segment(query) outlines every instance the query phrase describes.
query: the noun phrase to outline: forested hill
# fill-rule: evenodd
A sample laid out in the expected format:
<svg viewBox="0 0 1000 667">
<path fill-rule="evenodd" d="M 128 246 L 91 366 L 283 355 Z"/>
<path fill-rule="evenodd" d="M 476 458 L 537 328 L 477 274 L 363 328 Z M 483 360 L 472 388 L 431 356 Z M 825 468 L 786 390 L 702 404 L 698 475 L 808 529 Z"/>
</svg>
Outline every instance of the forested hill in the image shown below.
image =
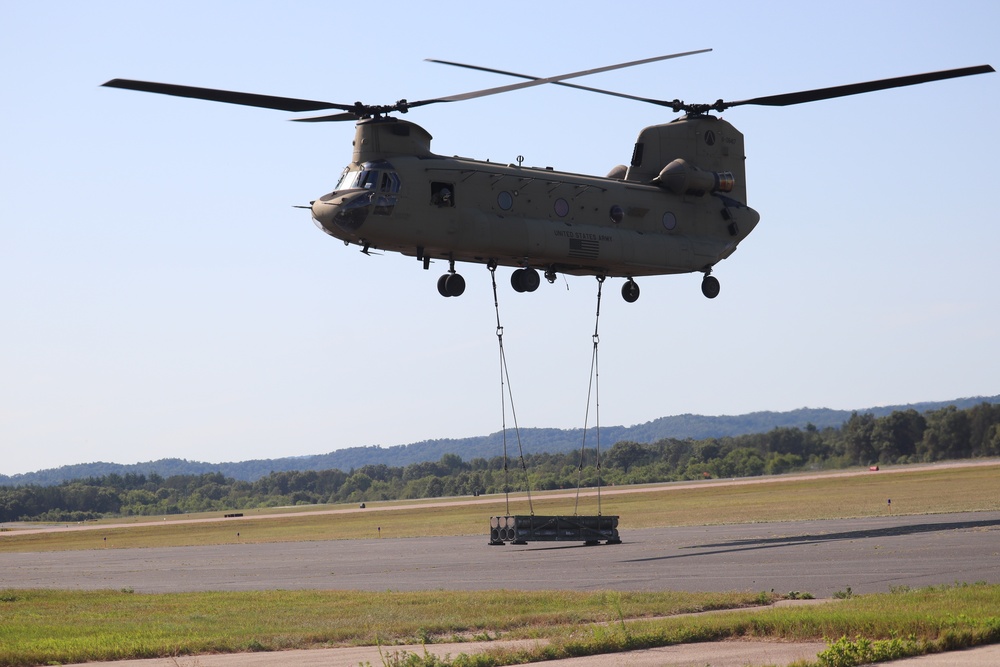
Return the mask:
<svg viewBox="0 0 1000 667">
<path fill-rule="evenodd" d="M 503 454 L 503 434 L 498 432 L 487 436 L 453 439 L 428 440 L 407 445 L 354 447 L 342 449 L 319 455 L 220 463 L 197 462 L 178 459 L 165 459 L 129 465 L 101 462 L 73 465 L 10 476 L 0 474 L 0 486 L 31 485 L 49 486 L 69 480 L 116 474 L 157 474 L 165 477 L 220 472 L 227 477 L 245 481 L 254 481 L 273 472 L 338 469 L 346 473 L 366 465 L 383 464 L 392 467 L 401 467 L 416 463 L 439 461 L 444 454 L 458 454 L 465 462 L 479 457 L 489 459 Z M 735 416 L 708 416 L 688 414 L 661 418 L 634 426 L 604 426 L 600 432 L 602 450 L 620 441 L 630 441 L 647 444 L 668 438 L 696 440 L 767 432 L 778 427 L 804 428 L 810 424 L 818 428 L 838 428 L 851 417 L 853 411 L 804 408 L 787 412 L 758 412 Z M 519 431 L 523 453 L 558 453 L 580 449 L 583 442 L 583 429 L 530 428 Z M 963 410 L 983 403 L 1000 404 L 1000 395 L 857 410 L 858 413 L 884 417 L 894 412 L 911 409 L 921 413 L 950 406 Z M 518 454 L 516 439 L 508 429 L 507 454 L 515 459 Z M 586 446 L 591 449 L 596 445 L 596 432 L 592 429 L 587 433 Z"/>
</svg>

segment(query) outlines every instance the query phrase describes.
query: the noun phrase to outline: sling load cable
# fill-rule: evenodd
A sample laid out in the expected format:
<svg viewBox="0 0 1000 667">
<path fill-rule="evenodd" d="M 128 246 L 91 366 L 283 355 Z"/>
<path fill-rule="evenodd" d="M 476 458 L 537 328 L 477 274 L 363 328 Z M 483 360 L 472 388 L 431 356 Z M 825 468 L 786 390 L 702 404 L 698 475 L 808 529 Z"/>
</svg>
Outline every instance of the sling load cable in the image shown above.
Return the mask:
<svg viewBox="0 0 1000 667">
<path fill-rule="evenodd" d="M 593 389 L 595 408 L 597 491 L 598 516 L 601 516 L 601 468 L 600 445 L 599 394 L 599 373 L 598 356 L 600 305 L 603 285 L 606 277 L 600 274 L 597 278 L 598 284 L 595 326 L 593 337 L 593 351 L 583 431 L 583 442 L 581 448 L 576 499 L 574 506 L 574 515 L 578 515 L 578 507 L 583 473 L 588 421 L 591 399 L 591 389 Z"/>
<path fill-rule="evenodd" d="M 500 320 L 496 282 L 495 277 L 496 263 L 491 261 L 486 265 L 490 269 L 497 322 L 496 334 L 498 339 L 499 349 L 502 422 L 502 433 L 504 464 L 504 485 L 506 509 L 506 515 L 510 517 L 509 498 L 510 486 L 508 480 L 507 432 L 506 425 L 506 400 L 504 391 L 505 383 L 510 400 L 512 417 L 518 446 L 520 463 L 524 476 L 530 515 L 534 516 L 530 485 L 517 423 L 509 377 L 503 346 L 503 328 Z"/>
</svg>

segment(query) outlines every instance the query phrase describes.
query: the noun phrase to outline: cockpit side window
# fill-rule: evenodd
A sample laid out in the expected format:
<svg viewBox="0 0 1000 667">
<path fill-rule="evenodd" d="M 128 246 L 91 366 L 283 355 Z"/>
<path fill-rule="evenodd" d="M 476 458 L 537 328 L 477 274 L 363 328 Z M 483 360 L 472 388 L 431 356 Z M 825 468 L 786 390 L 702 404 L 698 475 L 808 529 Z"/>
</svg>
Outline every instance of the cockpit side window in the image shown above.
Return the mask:
<svg viewBox="0 0 1000 667">
<path fill-rule="evenodd" d="M 356 187 L 362 188 L 370 190 L 375 190 L 378 183 L 379 172 L 375 170 L 365 170 L 360 173 Z"/>
<path fill-rule="evenodd" d="M 381 163 L 382 170 L 372 170 L 370 178 L 373 189 L 377 185 L 376 194 L 373 200 L 374 204 L 373 213 L 377 215 L 391 215 L 398 200 L 398 194 L 400 190 L 400 180 L 399 176 L 388 163 Z M 364 187 L 369 187 L 367 179 Z"/>
<path fill-rule="evenodd" d="M 399 192 L 400 186 L 400 180 L 398 174 L 393 171 L 383 171 L 379 190 L 381 192 L 394 194 Z"/>
</svg>

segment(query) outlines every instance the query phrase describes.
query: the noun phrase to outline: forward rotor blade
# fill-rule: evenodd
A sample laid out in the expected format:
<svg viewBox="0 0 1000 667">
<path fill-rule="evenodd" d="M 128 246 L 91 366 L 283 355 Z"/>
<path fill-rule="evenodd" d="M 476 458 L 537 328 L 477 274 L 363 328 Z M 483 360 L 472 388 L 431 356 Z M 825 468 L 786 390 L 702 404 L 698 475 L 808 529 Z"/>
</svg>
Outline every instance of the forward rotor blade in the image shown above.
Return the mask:
<svg viewBox="0 0 1000 667">
<path fill-rule="evenodd" d="M 652 98 L 648 98 L 569 83 L 562 81 L 553 81 L 552 84 L 589 92 L 601 94 L 664 106 L 672 106 L 671 102 Z M 430 62 L 502 75 L 537 81 L 540 77 L 479 66 L 435 59 L 426 59 Z M 712 49 L 705 49 L 699 51 L 689 52 L 692 54 L 708 52 Z"/>
<path fill-rule="evenodd" d="M 327 122 L 350 121 L 357 121 L 362 117 L 357 114 L 349 112 L 320 116 L 297 118 L 290 119 L 293 121 L 298 122 Z"/>
<path fill-rule="evenodd" d="M 103 84 L 102 86 L 183 97 L 248 106 L 295 112 L 314 111 L 328 109 L 338 109 L 346 111 L 353 109 L 352 105 L 344 105 L 326 102 L 222 90 L 125 79 L 114 79 Z"/>
<path fill-rule="evenodd" d="M 295 112 L 300 112 L 335 109 L 345 113 L 307 118 L 293 119 L 302 122 L 316 122 L 354 120 L 396 112 L 405 113 L 411 108 L 437 103 L 467 100 L 550 83 L 557 83 L 563 80 L 705 52 L 711 49 L 706 49 L 644 59 L 546 78 L 527 77 L 529 81 L 445 97 L 409 102 L 401 100 L 391 105 L 365 105 L 359 102 L 352 105 L 207 88 L 125 79 L 112 79 L 102 86 L 248 106 Z"/>
<path fill-rule="evenodd" d="M 439 102 L 461 101 L 523 89 L 548 83 L 557 83 L 565 80 L 664 60 L 710 51 L 711 49 L 700 50 L 654 57 L 581 71 L 551 77 L 541 78 L 528 77 L 530 80 L 521 83 L 502 86 L 444 97 L 409 103 L 410 107 Z M 516 75 L 524 77 L 526 75 Z"/>
<path fill-rule="evenodd" d="M 720 111 L 726 108 L 743 105 L 785 106 L 859 94 L 947 79 L 994 72 L 993 66 L 985 65 L 962 68 L 845 85 L 778 95 L 760 97 L 734 102 L 722 102 L 721 107 L 713 105 L 713 108 Z"/>
</svg>

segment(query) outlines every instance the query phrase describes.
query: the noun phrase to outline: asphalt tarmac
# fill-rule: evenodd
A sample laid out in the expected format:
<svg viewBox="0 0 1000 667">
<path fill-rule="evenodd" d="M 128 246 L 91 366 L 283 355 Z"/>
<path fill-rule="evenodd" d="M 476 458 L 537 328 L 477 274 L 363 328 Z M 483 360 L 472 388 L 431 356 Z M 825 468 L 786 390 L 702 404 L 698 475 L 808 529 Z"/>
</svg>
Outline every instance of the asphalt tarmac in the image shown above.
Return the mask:
<svg viewBox="0 0 1000 667">
<path fill-rule="evenodd" d="M 548 589 L 646 591 L 668 590 L 806 592 L 823 599 L 849 589 L 856 594 L 966 582 L 1000 583 L 1000 512 L 971 513 L 698 527 L 664 528 L 622 531 L 623 544 L 586 546 L 576 543 L 530 543 L 524 546 L 489 546 L 485 520 L 483 536 L 410 538 L 268 544 L 252 544 L 252 527 L 229 545 L 146 549 L 117 549 L 106 545 L 96 530 L 94 551 L 3 553 L 0 540 L 0 588 L 133 589 L 137 592 L 297 589 L 426 590 Z M 813 657 L 825 646 L 814 643 L 722 642 L 682 646 L 545 664 L 579 667 L 784 664 Z M 208 656 L 108 663 L 117 667 L 226 667 L 244 665 L 301 667 L 376 664 L 383 660 L 376 647 Z M 914 667 L 995 665 L 1000 661 L 1000 645 L 900 662 Z M 467 644 L 407 648 L 443 655 L 476 651 L 475 647 Z"/>
<path fill-rule="evenodd" d="M 894 588 L 977 582 L 1000 583 L 1000 511 L 941 515 L 889 516 L 839 520 L 623 530 L 623 544 L 587 546 L 577 543 L 539 542 L 521 546 L 489 546 L 486 520 L 482 536 L 395 539 L 385 534 L 379 539 L 265 544 L 252 544 L 252 528 L 242 528 L 241 542 L 218 546 L 134 549 L 105 548 L 97 532 L 93 551 L 0 553 L 0 588 L 133 589 L 137 592 L 224 591 L 285 589 L 428 590 L 544 589 L 646 591 L 800 591 L 825 599 L 849 588 L 855 593 L 885 592 Z"/>
</svg>

